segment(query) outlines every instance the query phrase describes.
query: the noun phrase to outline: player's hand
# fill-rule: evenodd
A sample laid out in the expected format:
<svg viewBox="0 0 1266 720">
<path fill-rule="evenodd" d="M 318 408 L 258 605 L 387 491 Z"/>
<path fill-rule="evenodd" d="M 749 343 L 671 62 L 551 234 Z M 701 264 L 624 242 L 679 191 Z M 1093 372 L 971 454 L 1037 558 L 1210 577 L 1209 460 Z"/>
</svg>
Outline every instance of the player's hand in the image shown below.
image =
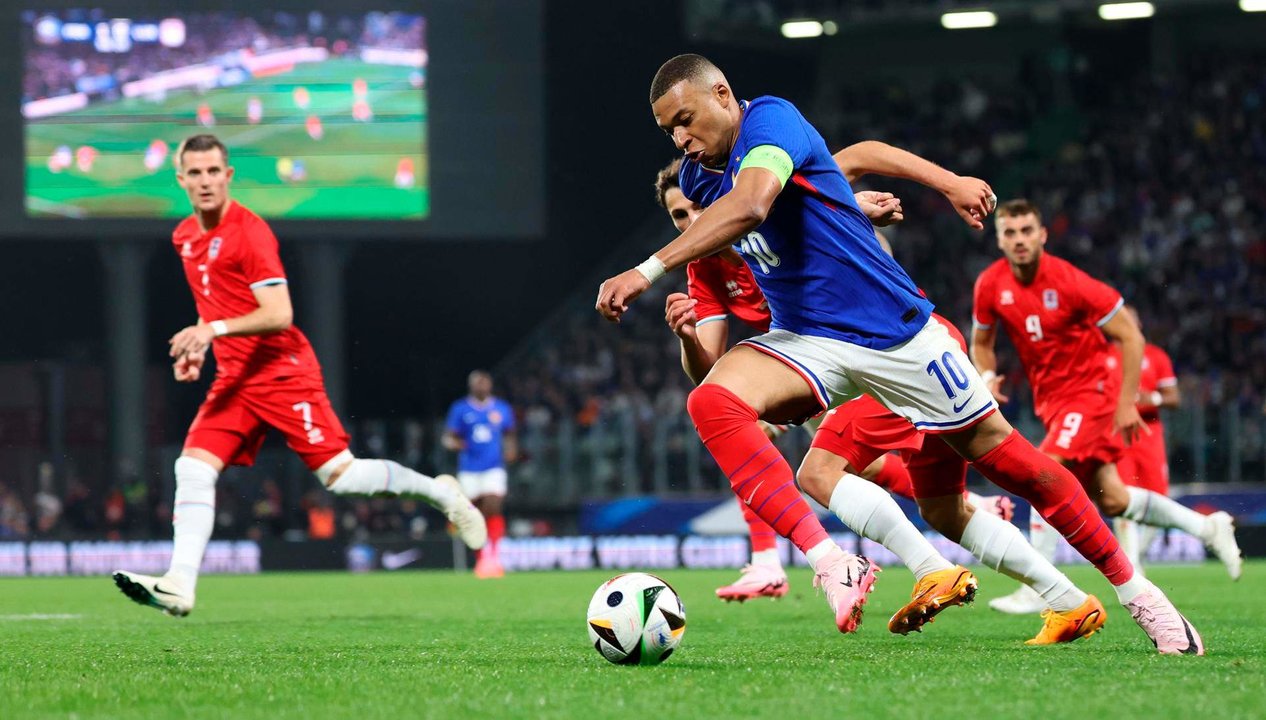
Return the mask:
<svg viewBox="0 0 1266 720">
<path fill-rule="evenodd" d="M 1003 382 L 1005 376 L 1001 375 L 997 375 L 987 381 L 986 384 L 994 399 L 1000 404 L 1005 404 L 1009 402 L 1009 397 L 1002 392 Z"/>
<path fill-rule="evenodd" d="M 173 374 L 176 381 L 181 382 L 195 382 L 200 379 L 201 372 L 205 359 L 205 355 L 201 353 L 187 353 L 177 358 L 173 364 Z"/>
<path fill-rule="evenodd" d="M 886 227 L 901 222 L 904 218 L 900 199 L 891 193 L 874 191 L 863 191 L 855 194 L 855 198 L 860 208 L 876 227 Z"/>
<path fill-rule="evenodd" d="M 649 288 L 650 284 L 645 277 L 636 269 L 631 269 L 603 282 L 600 286 L 595 308 L 603 317 L 612 322 L 619 322 L 620 318 L 628 309 L 628 304 Z"/>
<path fill-rule="evenodd" d="M 189 354 L 204 354 L 214 338 L 214 331 L 209 324 L 187 326 L 169 339 L 170 348 L 168 356 L 176 358 Z"/>
<path fill-rule="evenodd" d="M 1150 435 L 1151 431 L 1141 417 L 1136 407 L 1132 404 L 1119 405 L 1114 416 L 1114 432 L 1120 433 L 1125 443 L 1130 446 L 1137 440 L 1146 435 Z"/>
<path fill-rule="evenodd" d="M 695 308 L 698 301 L 683 293 L 671 293 L 666 297 L 665 312 L 665 321 L 675 334 L 684 339 L 696 339 L 695 326 L 698 320 Z"/>
<path fill-rule="evenodd" d="M 988 183 L 977 178 L 966 176 L 958 176 L 943 192 L 963 221 L 975 230 L 984 230 L 983 219 L 994 210 L 998 198 Z"/>
</svg>

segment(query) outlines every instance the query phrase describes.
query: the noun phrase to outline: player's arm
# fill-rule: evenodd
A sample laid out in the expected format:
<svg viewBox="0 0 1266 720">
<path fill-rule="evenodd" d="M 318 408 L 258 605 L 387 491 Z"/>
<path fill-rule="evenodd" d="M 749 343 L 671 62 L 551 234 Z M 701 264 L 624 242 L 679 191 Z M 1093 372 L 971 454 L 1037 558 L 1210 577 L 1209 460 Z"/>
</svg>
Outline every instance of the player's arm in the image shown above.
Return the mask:
<svg viewBox="0 0 1266 720">
<path fill-rule="evenodd" d="M 465 449 L 465 442 L 460 432 L 461 428 L 460 420 L 461 412 L 459 401 L 451 406 L 448 415 L 446 419 L 445 430 L 441 438 L 441 445 L 447 450 L 454 452 L 459 452 Z"/>
<path fill-rule="evenodd" d="M 519 458 L 519 445 L 516 431 L 512 429 L 504 431 L 502 436 L 503 444 L 503 459 L 505 463 L 514 463 Z"/>
<path fill-rule="evenodd" d="M 882 142 L 872 140 L 859 142 L 836 153 L 834 159 L 850 183 L 868 173 L 909 180 L 936 190 L 946 197 L 963 220 L 974 229 L 983 229 L 983 219 L 991 212 L 996 201 L 996 196 L 986 181 L 971 177 L 960 176 L 917 155 Z"/>
<path fill-rule="evenodd" d="M 1151 399 L 1156 407 L 1171 409 L 1175 409 L 1181 406 L 1181 396 L 1176 375 L 1173 369 L 1172 361 L 1166 352 L 1162 350 L 1155 354 L 1153 366 L 1157 374 L 1157 389 Z"/>
<path fill-rule="evenodd" d="M 1116 429 L 1121 432 L 1127 443 L 1131 443 L 1141 434 L 1150 432 L 1143 421 L 1136 405 L 1145 341 L 1139 329 L 1126 313 L 1116 311 L 1100 325 L 1103 331 L 1111 341 L 1118 343 L 1121 350 L 1121 361 L 1122 383 L 1114 421 Z"/>
<path fill-rule="evenodd" d="M 970 359 L 996 400 L 1001 403 L 1009 402 L 1009 397 L 1001 392 L 1003 376 L 997 374 L 996 339 L 997 327 L 974 324 L 970 344 Z"/>
<path fill-rule="evenodd" d="M 170 356 L 179 357 L 188 353 L 203 353 L 216 336 L 246 336 L 270 334 L 288 329 L 292 324 L 293 310 L 288 287 L 284 282 L 257 287 L 252 289 L 258 305 L 256 309 L 245 315 L 195 325 L 184 328 L 170 339 Z"/>
<path fill-rule="evenodd" d="M 794 167 L 790 155 L 776 146 L 762 145 L 749 152 L 730 191 L 715 201 L 688 229 L 642 264 L 602 283 L 595 308 L 607 319 L 616 323 L 627 309 L 629 303 L 650 287 L 651 281 L 693 260 L 715 253 L 757 227 L 765 220 Z"/>
<path fill-rule="evenodd" d="M 684 293 L 672 293 L 665 300 L 665 321 L 679 339 L 681 347 L 681 362 L 684 371 L 696 385 L 701 383 L 713 366 L 725 351 L 728 340 L 728 326 L 725 315 L 715 315 L 700 322 L 696 313 L 697 300 Z"/>
</svg>

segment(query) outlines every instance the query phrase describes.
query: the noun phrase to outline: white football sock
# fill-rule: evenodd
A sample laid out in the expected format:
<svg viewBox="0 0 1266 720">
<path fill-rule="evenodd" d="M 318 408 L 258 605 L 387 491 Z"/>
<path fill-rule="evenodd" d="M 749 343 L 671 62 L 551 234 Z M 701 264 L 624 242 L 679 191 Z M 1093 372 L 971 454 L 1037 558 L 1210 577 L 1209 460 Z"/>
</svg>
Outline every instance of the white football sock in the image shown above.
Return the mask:
<svg viewBox="0 0 1266 720">
<path fill-rule="evenodd" d="M 1152 526 L 1143 525 L 1138 527 L 1139 544 L 1139 552 L 1141 560 L 1146 560 L 1149 554 L 1152 545 L 1161 534 L 1161 530 Z"/>
<path fill-rule="evenodd" d="M 1113 521 L 1113 529 L 1120 547 L 1137 571 L 1140 567 L 1141 548 L 1140 527 L 1136 522 L 1124 517 L 1115 517 Z"/>
<path fill-rule="evenodd" d="M 1046 521 L 1035 508 L 1030 508 L 1030 529 L 1029 542 L 1033 548 L 1040 556 L 1053 563 L 1061 536 L 1059 532 Z"/>
<path fill-rule="evenodd" d="M 835 542 L 829 538 L 820 542 L 816 545 L 805 552 L 806 558 L 812 568 L 817 572 L 818 566 L 832 551 L 839 550 L 843 552 Z"/>
<path fill-rule="evenodd" d="M 1123 606 L 1134 599 L 1143 592 L 1153 587 L 1142 574 L 1136 572 L 1130 580 L 1120 585 L 1113 586 L 1119 601 Z"/>
<path fill-rule="evenodd" d="M 353 459 L 350 464 L 327 489 L 336 494 L 367 495 L 382 494 L 420 497 L 437 508 L 444 509 L 460 501 L 461 495 L 456 488 L 403 466 L 393 461 L 378 459 Z"/>
<path fill-rule="evenodd" d="M 765 550 L 751 552 L 751 565 L 760 565 L 781 568 L 782 566 L 777 547 Z"/>
<path fill-rule="evenodd" d="M 173 512 L 173 550 L 168 574 L 175 577 L 191 595 L 195 591 L 198 574 L 207 544 L 213 532 L 215 513 L 215 484 L 219 473 L 208 463 L 194 458 L 182 456 L 175 461 L 176 488 Z"/>
<path fill-rule="evenodd" d="M 888 493 L 874 484 L 858 476 L 846 473 L 837 484 L 830 497 L 830 509 L 847 526 L 861 536 L 879 543 L 898 556 L 919 580 L 932 572 L 953 568 L 953 564 L 940 555 L 911 522 Z"/>
<path fill-rule="evenodd" d="M 1203 539 L 1206 534 L 1207 523 L 1205 516 L 1163 495 L 1137 487 L 1126 487 L 1130 497 L 1128 506 L 1122 516 L 1143 524 L 1159 527 L 1171 527 L 1180 529 L 1196 537 Z"/>
<path fill-rule="evenodd" d="M 1085 601 L 1087 596 L 1030 545 L 1015 525 L 978 508 L 965 527 L 960 544 L 987 566 L 1019 581 L 1036 591 L 1051 608 L 1057 611 L 1073 610 Z"/>
</svg>

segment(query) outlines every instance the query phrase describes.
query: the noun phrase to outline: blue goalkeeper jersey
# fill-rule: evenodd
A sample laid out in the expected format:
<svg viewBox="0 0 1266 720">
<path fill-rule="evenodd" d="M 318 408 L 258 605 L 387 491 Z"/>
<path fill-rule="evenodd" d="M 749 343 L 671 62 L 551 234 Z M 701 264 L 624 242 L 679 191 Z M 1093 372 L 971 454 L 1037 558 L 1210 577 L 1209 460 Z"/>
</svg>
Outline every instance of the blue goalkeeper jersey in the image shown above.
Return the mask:
<svg viewBox="0 0 1266 720">
<path fill-rule="evenodd" d="M 513 411 L 509 404 L 497 397 L 490 397 L 482 403 L 467 395 L 451 404 L 445 427 L 464 441 L 464 449 L 460 451 L 458 467 L 460 472 L 479 472 L 503 466 L 503 434 L 516 430 Z"/>
<path fill-rule="evenodd" d="M 732 188 L 745 155 L 754 148 L 772 144 L 788 154 L 794 170 L 764 222 L 735 244 L 767 298 L 772 316 L 771 327 L 805 335 L 826 337 L 874 349 L 885 349 L 907 341 L 926 324 L 933 307 L 898 263 L 881 248 L 869 220 L 858 207 L 852 190 L 820 135 L 790 102 L 766 95 L 744 104 L 739 133 L 723 172 L 685 159 L 678 179 L 686 197 L 707 207 Z"/>
</svg>

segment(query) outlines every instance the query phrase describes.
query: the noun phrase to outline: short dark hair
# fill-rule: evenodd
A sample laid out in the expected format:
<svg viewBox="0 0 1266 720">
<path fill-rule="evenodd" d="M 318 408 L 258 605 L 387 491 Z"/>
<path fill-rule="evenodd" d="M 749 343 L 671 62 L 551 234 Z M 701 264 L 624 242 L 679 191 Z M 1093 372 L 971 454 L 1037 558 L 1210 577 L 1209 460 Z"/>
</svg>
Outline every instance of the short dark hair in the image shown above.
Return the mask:
<svg viewBox="0 0 1266 720">
<path fill-rule="evenodd" d="M 183 167 L 183 155 L 187 152 L 203 152 L 218 148 L 222 154 L 226 166 L 229 158 L 228 148 L 215 135 L 203 133 L 191 136 L 183 141 L 177 151 L 176 159 L 179 166 Z"/>
<path fill-rule="evenodd" d="M 717 66 L 705 57 L 697 54 L 681 54 L 670 59 L 659 68 L 652 82 L 650 90 L 650 103 L 654 103 L 678 83 L 684 80 L 696 81 L 705 80 L 708 76 L 719 72 Z"/>
<path fill-rule="evenodd" d="M 681 158 L 675 158 L 666 166 L 658 171 L 654 184 L 655 198 L 660 206 L 666 208 L 666 194 L 671 189 L 680 187 L 679 177 Z"/>
<path fill-rule="evenodd" d="M 998 206 L 995 213 L 995 217 L 1019 217 L 1031 214 L 1035 216 L 1039 224 L 1043 221 L 1041 213 L 1036 206 L 1031 201 L 1022 198 L 1008 201 Z"/>
</svg>

